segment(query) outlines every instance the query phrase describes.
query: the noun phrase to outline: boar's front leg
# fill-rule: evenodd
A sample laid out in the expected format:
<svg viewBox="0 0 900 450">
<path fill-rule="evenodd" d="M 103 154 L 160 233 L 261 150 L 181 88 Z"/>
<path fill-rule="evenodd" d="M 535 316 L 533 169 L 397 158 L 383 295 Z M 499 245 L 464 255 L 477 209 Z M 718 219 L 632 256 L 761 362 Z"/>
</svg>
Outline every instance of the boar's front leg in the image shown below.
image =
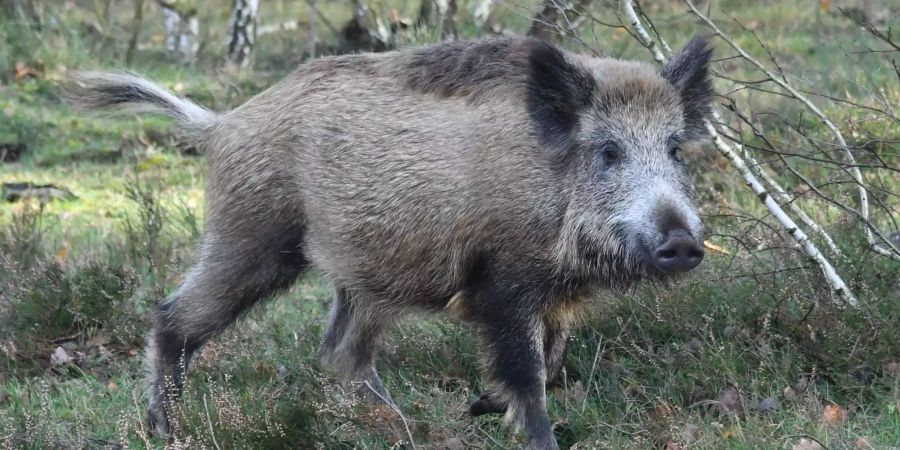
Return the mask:
<svg viewBox="0 0 900 450">
<path fill-rule="evenodd" d="M 545 333 L 544 346 L 544 352 L 547 381 L 548 384 L 552 384 L 560 375 L 561 370 L 565 362 L 566 348 L 570 332 L 571 316 L 568 310 L 562 309 L 557 310 L 544 316 L 544 329 Z"/>
<path fill-rule="evenodd" d="M 558 449 L 546 409 L 546 370 L 544 354 L 544 324 L 541 314 L 531 310 L 540 310 L 540 297 L 530 292 L 523 292 L 520 285 L 514 283 L 507 285 L 500 283 L 480 290 L 473 299 L 489 348 L 488 374 L 493 388 L 493 403 L 506 405 L 506 419 L 513 422 L 516 428 L 524 431 L 527 439 L 526 449 Z"/>
<path fill-rule="evenodd" d="M 565 361 L 566 347 L 570 331 L 571 318 L 567 311 L 560 310 L 549 313 L 544 318 L 544 351 L 546 382 L 550 386 L 558 376 Z M 489 414 L 506 413 L 507 405 L 501 395 L 494 391 L 490 390 L 483 394 L 470 405 L 470 413 L 474 416 Z"/>
</svg>

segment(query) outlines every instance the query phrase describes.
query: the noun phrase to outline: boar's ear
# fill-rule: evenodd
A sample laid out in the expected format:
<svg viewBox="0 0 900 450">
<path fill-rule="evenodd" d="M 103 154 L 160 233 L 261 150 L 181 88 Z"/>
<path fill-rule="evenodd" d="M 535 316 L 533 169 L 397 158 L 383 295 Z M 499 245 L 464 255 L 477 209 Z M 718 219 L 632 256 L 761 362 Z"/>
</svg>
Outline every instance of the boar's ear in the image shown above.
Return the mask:
<svg viewBox="0 0 900 450">
<path fill-rule="evenodd" d="M 549 147 L 566 148 L 571 144 L 575 127 L 577 123 L 577 112 L 589 104 L 592 93 L 597 85 L 591 73 L 567 60 L 562 51 L 550 43 L 530 38 L 525 44 L 527 55 L 528 72 L 527 87 L 527 108 L 539 134 L 542 144 Z"/>
<path fill-rule="evenodd" d="M 714 94 L 708 74 L 708 67 L 712 54 L 712 50 L 706 37 L 695 36 L 678 55 L 674 56 L 662 69 L 662 76 L 670 82 L 679 93 L 683 109 L 685 124 L 685 132 L 687 139 L 695 139 L 706 135 L 706 130 L 702 122 L 711 112 L 711 104 Z"/>
</svg>

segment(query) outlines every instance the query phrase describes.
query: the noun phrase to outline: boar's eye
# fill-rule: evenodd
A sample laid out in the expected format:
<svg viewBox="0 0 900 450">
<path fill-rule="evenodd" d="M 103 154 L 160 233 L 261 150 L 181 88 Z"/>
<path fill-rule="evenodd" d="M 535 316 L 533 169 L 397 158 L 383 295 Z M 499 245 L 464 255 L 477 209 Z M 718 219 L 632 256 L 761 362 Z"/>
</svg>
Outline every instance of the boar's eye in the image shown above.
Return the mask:
<svg viewBox="0 0 900 450">
<path fill-rule="evenodd" d="M 615 165 L 621 160 L 622 154 L 620 147 L 615 142 L 607 141 L 600 145 L 598 149 L 599 155 L 603 162 L 605 167 L 609 167 Z"/>
<path fill-rule="evenodd" d="M 668 152 L 670 157 L 674 160 L 679 163 L 683 162 L 679 154 L 680 150 L 679 144 L 677 140 L 671 140 L 668 145 Z"/>
</svg>

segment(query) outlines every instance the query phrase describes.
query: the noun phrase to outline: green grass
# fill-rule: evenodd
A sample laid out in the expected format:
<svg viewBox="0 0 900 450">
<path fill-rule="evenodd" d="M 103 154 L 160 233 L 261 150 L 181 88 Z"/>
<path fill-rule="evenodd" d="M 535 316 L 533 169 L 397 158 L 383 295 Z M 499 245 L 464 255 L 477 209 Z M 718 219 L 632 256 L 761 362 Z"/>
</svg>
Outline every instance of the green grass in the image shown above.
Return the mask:
<svg viewBox="0 0 900 450">
<path fill-rule="evenodd" d="M 571 340 L 563 379 L 549 391 L 549 410 L 563 448 L 679 448 L 728 449 L 789 448 L 810 436 L 832 449 L 881 448 L 900 448 L 900 264 L 867 253 L 857 225 L 840 209 L 805 198 L 799 202 L 834 235 L 846 257 L 833 259 L 863 307 L 848 310 L 830 293 L 817 270 L 765 222 L 767 214 L 721 157 L 705 147 L 690 149 L 689 156 L 711 241 L 731 254 L 712 253 L 700 272 L 671 286 L 647 285 L 626 295 L 600 297 Z M 0 182 L 52 183 L 73 191 L 77 199 L 40 204 L 0 204 L 0 448 L 101 448 L 112 442 L 134 448 L 163 448 L 167 443 L 144 434 L 141 353 L 149 308 L 174 288 L 195 257 L 193 250 L 202 222 L 203 157 L 181 148 L 170 122 L 155 118 L 89 117 L 71 111 L 55 97 L 57 85 L 66 67 L 122 68 L 124 40 L 92 36 L 83 24 L 96 20 L 91 6 L 78 3 L 70 9 L 48 8 L 60 20 L 38 31 L 5 17 L 0 22 L 0 102 L 0 141 L 27 144 L 22 161 L 0 165 Z M 362 407 L 337 387 L 333 374 L 316 359 L 330 300 L 329 286 L 314 273 L 205 347 L 193 367 L 178 416 L 178 438 L 169 448 L 391 448 L 409 440 L 403 422 L 392 411 Z M 483 389 L 478 352 L 480 342 L 468 327 L 445 317 L 418 317 L 403 324 L 387 338 L 378 363 L 385 384 L 402 411 L 418 448 L 517 448 L 523 441 L 496 417 L 470 418 L 466 407 Z M 844 54 L 842 50 L 875 44 L 840 15 L 788 2 L 753 3 L 730 1 L 719 3 L 715 18 L 758 58 L 766 57 L 753 38 L 727 19 L 724 10 L 758 32 L 802 86 L 872 104 L 872 86 L 886 86 L 885 101 L 900 102 L 895 76 L 881 55 Z M 224 50 L 211 39 L 193 66 L 178 64 L 159 49 L 160 19 L 149 12 L 134 69 L 217 110 L 233 107 L 272 83 L 305 58 L 306 29 L 260 37 L 255 71 L 238 74 L 217 70 Z M 897 168 L 897 122 L 870 119 L 865 111 L 825 102 L 826 111 L 844 126 L 853 119 L 853 140 L 881 137 L 881 156 Z M 589 24 L 582 28 L 582 39 L 608 54 L 648 60 L 647 54 L 624 32 Z M 645 6 L 673 44 L 682 43 L 699 28 L 682 8 L 656 2 Z M 272 1 L 263 5 L 263 23 L 309 16 L 302 3 Z M 797 104 L 783 98 L 734 96 L 741 106 L 798 115 Z M 227 1 L 218 0 L 200 13 L 208 36 L 223 35 Z M 900 184 L 895 172 L 869 173 L 887 192 L 876 197 L 896 211 Z M 763 118 L 771 137 L 790 146 L 803 143 L 784 123 Z M 515 30 L 525 29 L 527 12 L 508 5 L 499 22 Z M 323 13 L 336 25 L 346 20 L 347 4 L 321 1 Z M 130 4 L 112 8 L 116 37 L 128 32 Z M 414 17 L 418 2 L 382 2 L 372 7 Z M 732 385 L 743 400 L 743 410 L 723 410 L 718 399 Z M 790 161 L 806 174 L 822 181 L 841 176 L 837 171 Z M 759 75 L 732 60 L 716 67 L 745 80 Z M 463 36 L 480 34 L 465 18 L 470 4 L 462 1 L 459 23 Z M 41 71 L 40 77 L 17 80 L 13 73 L 18 62 Z M 50 358 L 58 346 L 74 359 L 72 365 L 50 365 Z M 838 405 L 847 415 L 846 421 L 824 421 L 829 405 Z M 615 6 L 598 1 L 597 17 L 612 23 Z M 891 215 L 880 212 L 874 222 L 890 230 Z M 759 401 L 777 400 L 779 408 L 761 413 Z M 828 136 L 809 117 L 804 118 L 817 137 Z M 847 189 L 829 187 L 829 192 L 852 201 Z M 410 43 L 427 41 L 428 31 L 406 38 Z M 789 190 L 798 186 L 787 177 L 780 177 Z M 720 93 L 733 86 L 719 80 Z"/>
</svg>

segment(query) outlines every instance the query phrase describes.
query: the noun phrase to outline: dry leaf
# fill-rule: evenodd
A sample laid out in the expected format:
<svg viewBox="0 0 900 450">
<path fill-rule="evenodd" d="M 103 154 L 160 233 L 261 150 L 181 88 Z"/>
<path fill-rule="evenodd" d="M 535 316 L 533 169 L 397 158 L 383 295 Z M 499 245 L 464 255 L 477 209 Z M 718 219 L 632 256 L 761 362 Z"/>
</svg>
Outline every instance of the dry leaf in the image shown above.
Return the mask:
<svg viewBox="0 0 900 450">
<path fill-rule="evenodd" d="M 809 384 L 809 378 L 806 376 L 801 376 L 795 384 L 794 389 L 798 392 L 804 392 L 807 388 Z"/>
<path fill-rule="evenodd" d="M 105 334 L 101 333 L 97 333 L 92 336 L 84 343 L 84 347 L 88 348 L 99 347 L 104 345 L 109 342 L 109 338 Z"/>
<path fill-rule="evenodd" d="M 792 450 L 824 450 L 820 444 L 813 440 L 805 438 L 801 438 L 799 442 L 792 446 Z"/>
<path fill-rule="evenodd" d="M 66 351 L 62 346 L 58 346 L 51 355 L 50 360 L 50 364 L 55 367 L 64 366 L 72 363 L 73 359 Z"/>
<path fill-rule="evenodd" d="M 20 81 L 27 77 L 36 75 L 37 73 L 23 62 L 20 61 L 15 64 L 15 80 Z"/>
<path fill-rule="evenodd" d="M 764 414 L 772 414 L 778 411 L 780 405 L 778 400 L 773 396 L 760 400 L 756 408 L 757 411 Z"/>
<path fill-rule="evenodd" d="M 822 418 L 823 422 L 833 426 L 839 426 L 843 424 L 847 421 L 848 416 L 846 411 L 838 405 L 834 404 L 826 405 Z"/>
<path fill-rule="evenodd" d="M 703 348 L 703 344 L 698 338 L 694 337 L 687 342 L 685 346 L 688 352 L 695 356 L 699 356 L 702 352 Z"/>
<path fill-rule="evenodd" d="M 783 396 L 786 401 L 792 401 L 796 400 L 797 396 L 797 395 L 793 388 L 792 388 L 788 386 L 784 388 L 783 392 Z"/>
<path fill-rule="evenodd" d="M 900 363 L 896 362 L 890 362 L 884 366 L 884 371 L 885 369 L 886 374 L 896 377 L 900 378 Z"/>
<path fill-rule="evenodd" d="M 730 384 L 728 384 L 720 393 L 718 399 L 718 408 L 721 413 L 726 414 L 732 413 L 737 414 L 743 411 L 743 401 L 737 388 Z"/>
<path fill-rule="evenodd" d="M 860 437 L 855 441 L 854 448 L 860 450 L 865 450 L 874 449 L 874 448 L 865 437 Z"/>
<path fill-rule="evenodd" d="M 723 440 L 728 440 L 728 439 L 737 437 L 737 431 L 735 427 L 730 426 L 725 428 L 722 431 L 722 436 Z"/>
<path fill-rule="evenodd" d="M 440 444 L 439 448 L 450 450 L 463 450 L 467 448 L 464 442 L 460 438 L 456 437 L 452 437 L 447 439 Z"/>
<path fill-rule="evenodd" d="M 705 248 L 714 252 L 726 255 L 731 255 L 732 253 L 726 249 L 711 242 L 704 240 L 703 244 Z"/>
<path fill-rule="evenodd" d="M 577 381 L 569 388 L 568 393 L 570 396 L 569 400 L 577 404 L 579 404 L 583 402 L 587 396 L 587 393 L 581 381 Z"/>
<path fill-rule="evenodd" d="M 681 441 L 686 445 L 691 445 L 699 440 L 701 436 L 701 429 L 699 426 L 691 424 L 686 424 L 684 428 L 681 433 Z"/>
<path fill-rule="evenodd" d="M 672 417 L 674 413 L 674 409 L 673 406 L 666 402 L 662 402 L 654 407 L 651 412 L 651 416 L 662 419 L 667 419 Z"/>
<path fill-rule="evenodd" d="M 4 343 L 0 341 L 0 353 L 4 354 L 7 358 L 14 361 L 18 358 L 16 358 L 17 352 L 17 348 L 14 341 L 8 341 Z"/>
<path fill-rule="evenodd" d="M 56 253 L 55 258 L 57 263 L 61 264 L 65 263 L 65 261 L 68 255 L 69 251 L 68 247 L 64 244 Z"/>
</svg>

